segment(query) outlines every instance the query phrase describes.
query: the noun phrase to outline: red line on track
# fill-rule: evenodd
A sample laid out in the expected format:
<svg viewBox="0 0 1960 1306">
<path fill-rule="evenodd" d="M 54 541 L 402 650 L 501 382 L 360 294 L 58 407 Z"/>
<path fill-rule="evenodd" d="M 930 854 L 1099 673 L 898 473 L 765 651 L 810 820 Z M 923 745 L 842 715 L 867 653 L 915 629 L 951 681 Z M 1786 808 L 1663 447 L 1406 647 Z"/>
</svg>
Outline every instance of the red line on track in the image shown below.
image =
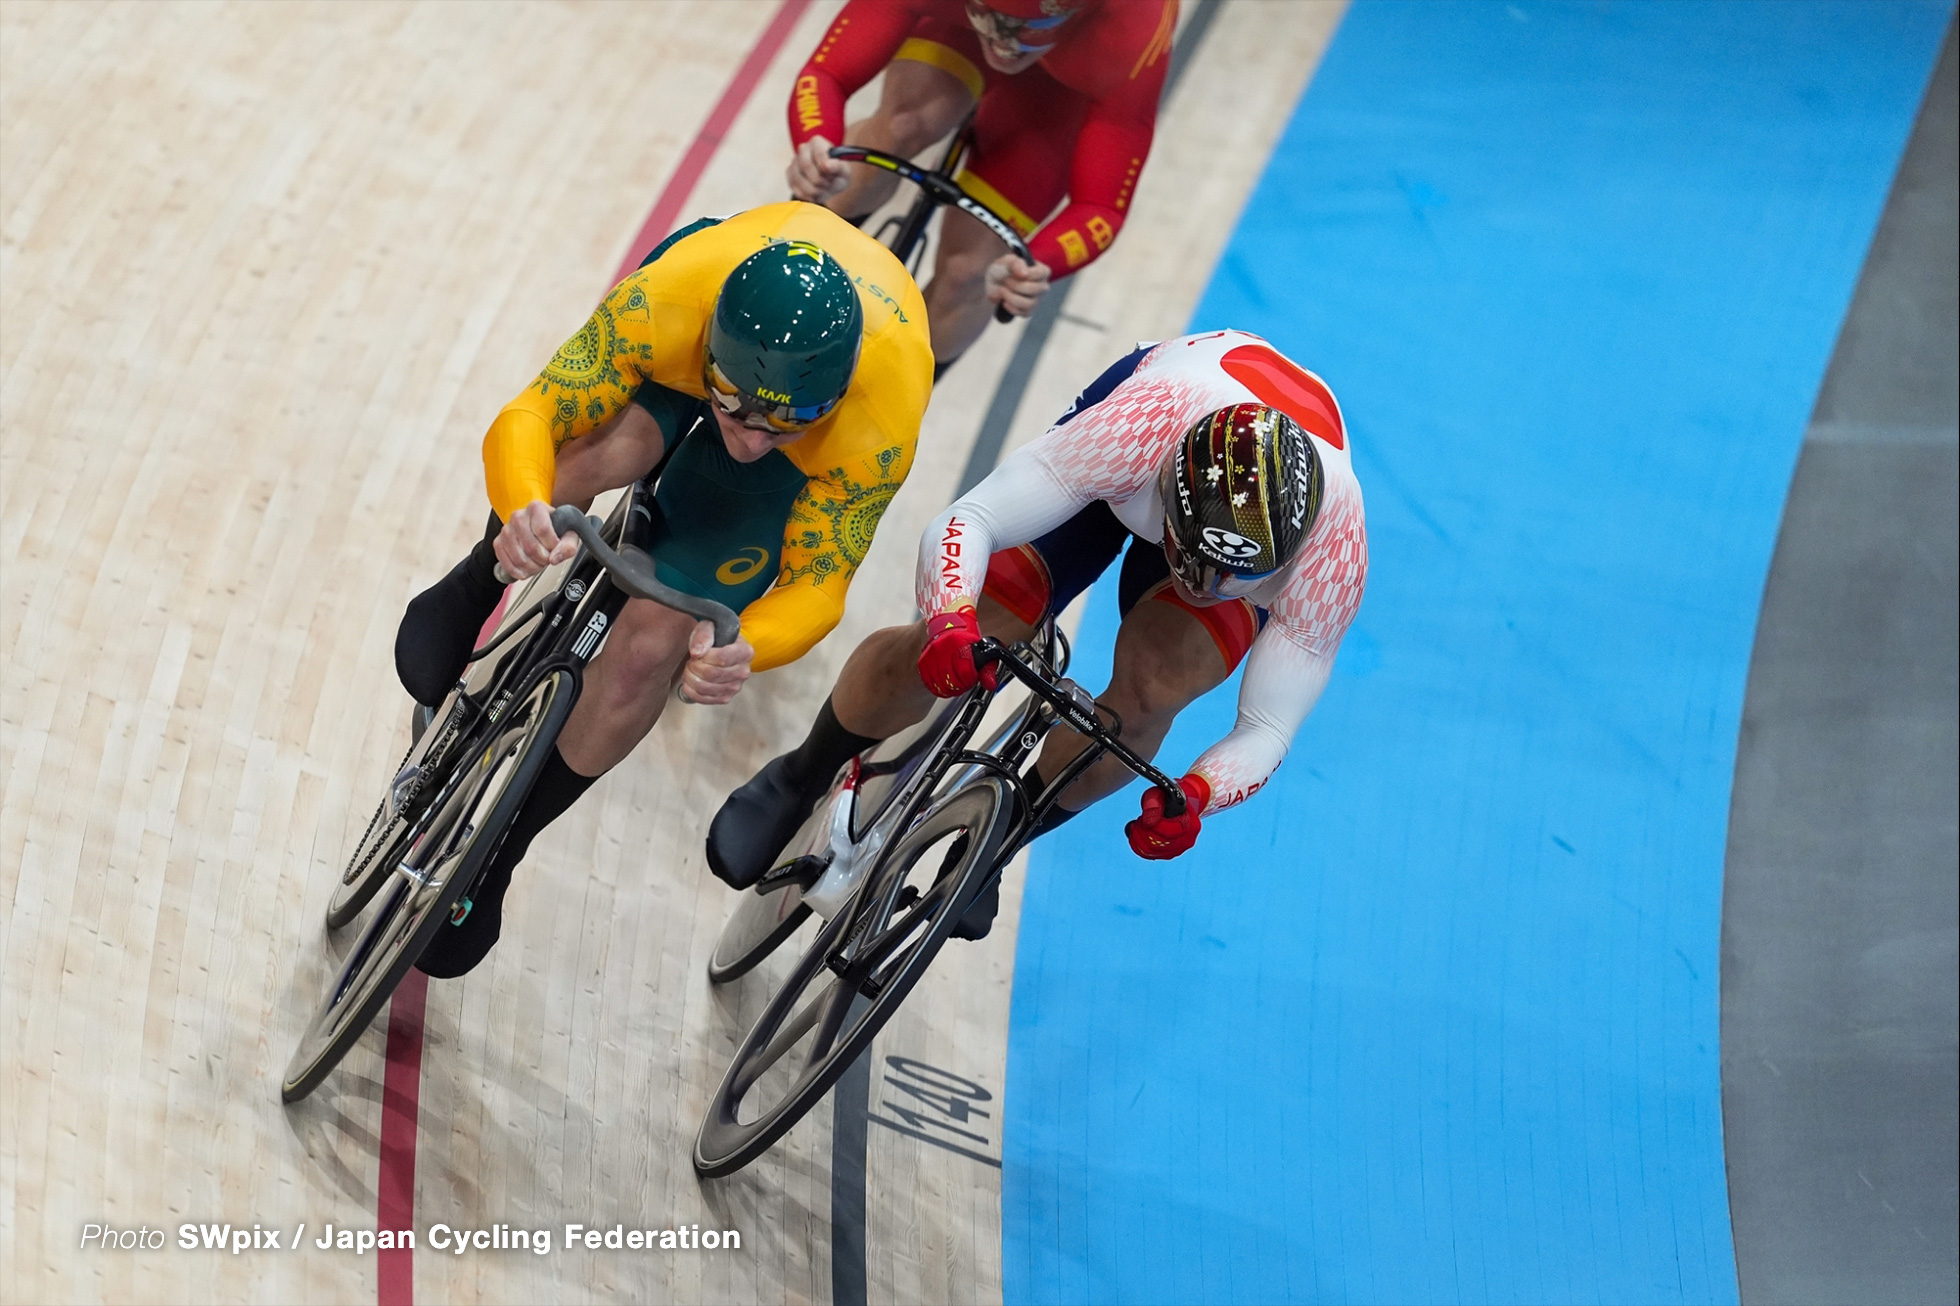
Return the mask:
<svg viewBox="0 0 1960 1306">
<path fill-rule="evenodd" d="M 656 244 L 670 232 L 687 199 L 768 66 L 812 0 L 784 0 L 708 116 L 662 192 L 613 278 L 614 283 L 635 269 Z"/>
<path fill-rule="evenodd" d="M 412 969 L 391 1000 L 386 1054 L 376 1229 L 408 1230 L 413 1228 L 419 1089 L 428 978 Z M 734 75 L 667 182 L 614 277 L 614 283 L 632 270 L 670 229 L 729 130 L 811 0 L 783 0 Z M 377 1252 L 377 1293 L 379 1306 L 413 1306 L 413 1251 L 405 1248 Z"/>
<path fill-rule="evenodd" d="M 428 978 L 422 971 L 411 969 L 391 1000 L 386 1052 L 378 1186 L 377 1230 L 413 1230 L 414 1192 L 420 1068 L 423 1054 L 423 1026 Z M 413 1306 L 413 1252 L 409 1248 L 377 1251 L 378 1306 Z"/>
</svg>

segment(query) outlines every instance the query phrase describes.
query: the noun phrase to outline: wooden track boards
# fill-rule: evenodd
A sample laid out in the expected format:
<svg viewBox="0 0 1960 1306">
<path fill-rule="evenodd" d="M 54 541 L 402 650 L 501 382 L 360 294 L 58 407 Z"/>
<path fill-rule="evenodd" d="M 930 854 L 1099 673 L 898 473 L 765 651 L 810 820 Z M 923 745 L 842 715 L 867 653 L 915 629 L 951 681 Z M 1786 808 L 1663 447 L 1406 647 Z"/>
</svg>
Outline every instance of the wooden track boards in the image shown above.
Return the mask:
<svg viewBox="0 0 1960 1306">
<path fill-rule="evenodd" d="M 0 1158 L 0 1299 L 368 1301 L 375 1291 L 372 1255 L 177 1250 L 180 1222 L 373 1228 L 383 1028 L 377 1026 L 315 1098 L 289 1111 L 277 1102 L 278 1073 L 347 940 L 319 927 L 328 886 L 407 735 L 389 651 L 401 606 L 473 539 L 483 504 L 476 447 L 488 417 L 588 313 L 650 202 L 772 8 L 701 0 L 637 6 L 119 5 L 7 1 L 0 10 L 0 884 L 6 903 Z M 731 901 L 700 865 L 700 834 L 724 793 L 800 733 L 855 639 L 908 613 L 916 531 L 948 497 L 1018 328 L 991 331 L 939 389 L 912 480 L 890 511 L 837 636 L 724 711 L 682 709 L 536 846 L 517 882 L 503 945 L 476 974 L 430 987 L 415 1225 L 735 1227 L 742 1253 L 416 1253 L 416 1290 L 428 1300 L 828 1300 L 830 1115 L 821 1110 L 742 1176 L 698 1186 L 687 1161 L 694 1127 L 757 989 L 711 993 L 702 966 Z M 1179 330 L 1340 10 L 1338 4 L 1227 4 L 1165 119 L 1124 239 L 1084 277 L 1023 402 L 1010 444 L 1028 438 L 1129 341 Z M 867 1222 L 871 1300 L 999 1300 L 998 1169 L 873 1126 Z M 1018 877 L 990 941 L 952 949 L 877 1048 L 1001 1087 Z M 727 212 L 780 194 L 783 91 L 836 5 L 806 13 L 698 187 L 688 212 Z M 87 1221 L 169 1231 L 157 1253 L 78 1251 Z"/>
</svg>

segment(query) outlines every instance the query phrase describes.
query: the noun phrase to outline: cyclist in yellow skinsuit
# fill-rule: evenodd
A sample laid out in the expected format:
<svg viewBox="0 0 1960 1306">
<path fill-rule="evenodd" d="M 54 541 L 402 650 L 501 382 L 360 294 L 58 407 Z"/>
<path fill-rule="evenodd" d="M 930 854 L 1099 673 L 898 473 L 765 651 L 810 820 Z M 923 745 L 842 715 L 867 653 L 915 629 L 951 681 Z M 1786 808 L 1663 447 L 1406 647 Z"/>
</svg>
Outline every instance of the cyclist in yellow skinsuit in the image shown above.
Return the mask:
<svg viewBox="0 0 1960 1306">
<path fill-rule="evenodd" d="M 685 227 L 616 287 L 531 384 L 498 414 L 483 442 L 492 529 L 464 561 L 410 604 L 395 646 L 398 672 L 418 702 L 437 703 L 462 672 L 476 632 L 502 594 L 493 567 L 526 577 L 575 553 L 576 540 L 556 537 L 548 521 L 552 503 L 579 503 L 660 469 L 652 550 L 663 581 L 726 603 L 741 614 L 742 638 L 721 650 L 710 647 L 710 627 L 648 601 L 630 600 L 589 669 L 577 708 L 457 928 L 444 928 L 418 964 L 435 976 L 459 975 L 479 962 L 499 935 L 503 892 L 532 838 L 645 737 L 674 689 L 691 702 L 726 703 L 750 673 L 791 662 L 814 646 L 841 619 L 846 591 L 884 510 L 909 470 L 931 384 L 932 359 L 923 300 L 908 273 L 883 246 L 819 206 L 791 201 Z"/>
</svg>

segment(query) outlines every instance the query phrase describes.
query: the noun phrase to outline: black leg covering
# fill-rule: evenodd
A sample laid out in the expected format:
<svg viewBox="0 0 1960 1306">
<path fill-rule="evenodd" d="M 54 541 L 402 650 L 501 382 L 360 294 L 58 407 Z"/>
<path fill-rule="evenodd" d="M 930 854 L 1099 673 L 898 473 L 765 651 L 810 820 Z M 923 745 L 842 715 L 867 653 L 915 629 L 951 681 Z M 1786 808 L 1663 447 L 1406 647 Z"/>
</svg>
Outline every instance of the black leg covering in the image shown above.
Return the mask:
<svg viewBox="0 0 1960 1306">
<path fill-rule="evenodd" d="M 768 763 L 753 777 L 729 796 L 711 822 L 705 852 L 711 872 L 735 889 L 745 889 L 756 883 L 771 867 L 829 787 L 839 767 L 879 741 L 847 731 L 838 721 L 828 697 L 800 747 Z"/>
<path fill-rule="evenodd" d="M 1036 823 L 1029 837 L 1028 842 L 1047 834 L 1080 814 L 1079 810 L 1065 808 L 1057 803 Z"/>
<path fill-rule="evenodd" d="M 999 885 L 997 880 L 986 892 L 977 897 L 962 916 L 952 932 L 953 937 L 976 941 L 988 936 L 999 908 Z M 1027 841 L 1031 842 L 1057 828 L 1078 815 L 1080 811 L 1064 808 L 1058 802 L 1037 822 Z M 1033 792 L 1039 793 L 1047 786 L 1036 767 L 1032 772 Z"/>
<path fill-rule="evenodd" d="M 493 512 L 484 538 L 445 576 L 411 600 L 397 633 L 395 659 L 399 680 L 418 703 L 438 706 L 466 668 L 476 637 L 505 590 L 495 577 L 496 558 L 491 544 L 502 525 Z"/>
<path fill-rule="evenodd" d="M 821 783 L 827 787 L 839 768 L 852 758 L 877 744 L 880 740 L 850 732 L 842 726 L 835 714 L 832 699 L 828 696 L 820 708 L 806 739 L 786 757 L 790 778 L 803 783 Z"/>
<path fill-rule="evenodd" d="M 535 837 L 573 805 L 597 779 L 574 773 L 554 746 L 530 793 L 490 864 L 472 892 L 470 909 L 460 925 L 442 925 L 415 965 L 434 978 L 455 978 L 476 967 L 500 938 L 503 899 L 514 872 Z"/>
</svg>

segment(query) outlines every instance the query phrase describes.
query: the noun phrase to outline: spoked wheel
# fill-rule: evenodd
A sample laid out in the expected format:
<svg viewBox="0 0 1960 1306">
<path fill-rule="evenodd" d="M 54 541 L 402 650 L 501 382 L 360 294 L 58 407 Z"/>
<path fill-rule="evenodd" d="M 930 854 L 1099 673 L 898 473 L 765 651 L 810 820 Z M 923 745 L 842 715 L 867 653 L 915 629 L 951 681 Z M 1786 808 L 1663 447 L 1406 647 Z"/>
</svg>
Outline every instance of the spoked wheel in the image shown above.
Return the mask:
<svg viewBox="0 0 1960 1306">
<path fill-rule="evenodd" d="M 831 919 L 744 1039 L 710 1105 L 695 1144 L 696 1171 L 708 1177 L 730 1174 L 759 1156 L 816 1104 L 871 1042 L 930 964 L 1004 845 L 1017 802 L 1002 780 L 988 776 L 942 799 L 888 849 L 852 907 Z"/>
<path fill-rule="evenodd" d="M 388 891 L 378 912 L 351 952 L 307 1029 L 285 1072 L 281 1099 L 290 1104 L 314 1090 L 361 1036 L 472 883 L 531 788 L 571 710 L 575 696 L 571 674 L 560 671 L 545 678 L 524 697 L 510 704 L 494 737 L 459 763 L 384 864 Z"/>
<path fill-rule="evenodd" d="M 460 696 L 452 693 L 440 716 L 435 718 L 428 708 L 417 704 L 413 723 L 415 739 L 396 772 L 339 879 L 324 915 L 329 929 L 339 929 L 357 917 L 388 878 L 427 807 L 426 799 L 439 783 L 445 754 L 465 714 Z M 446 727 L 429 734 L 430 719 L 443 721 Z"/>
</svg>

